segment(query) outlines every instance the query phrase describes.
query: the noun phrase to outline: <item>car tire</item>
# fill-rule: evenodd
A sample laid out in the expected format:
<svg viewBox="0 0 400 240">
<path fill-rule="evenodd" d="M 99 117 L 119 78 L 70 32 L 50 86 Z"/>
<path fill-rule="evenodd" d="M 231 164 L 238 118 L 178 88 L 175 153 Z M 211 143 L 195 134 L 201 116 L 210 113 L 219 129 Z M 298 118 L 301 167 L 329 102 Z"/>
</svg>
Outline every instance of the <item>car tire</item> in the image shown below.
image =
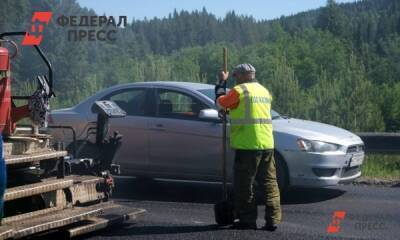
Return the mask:
<svg viewBox="0 0 400 240">
<path fill-rule="evenodd" d="M 281 195 L 283 195 L 288 192 L 287 191 L 289 186 L 289 175 L 287 166 L 285 161 L 281 155 L 279 153 L 275 153 L 275 158 L 276 172 L 278 185 Z"/>
</svg>

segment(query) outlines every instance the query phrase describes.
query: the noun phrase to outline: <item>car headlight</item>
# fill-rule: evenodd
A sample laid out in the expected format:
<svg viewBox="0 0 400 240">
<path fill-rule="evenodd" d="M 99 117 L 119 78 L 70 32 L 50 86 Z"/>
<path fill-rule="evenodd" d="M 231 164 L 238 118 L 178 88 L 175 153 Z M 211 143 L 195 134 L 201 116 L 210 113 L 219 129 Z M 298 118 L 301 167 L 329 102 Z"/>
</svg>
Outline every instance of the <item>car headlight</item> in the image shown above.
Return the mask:
<svg viewBox="0 0 400 240">
<path fill-rule="evenodd" d="M 297 142 L 298 146 L 300 149 L 300 150 L 308 152 L 326 152 L 335 151 L 339 149 L 340 147 L 340 145 L 321 141 L 307 140 L 303 139 L 298 139 Z"/>
</svg>

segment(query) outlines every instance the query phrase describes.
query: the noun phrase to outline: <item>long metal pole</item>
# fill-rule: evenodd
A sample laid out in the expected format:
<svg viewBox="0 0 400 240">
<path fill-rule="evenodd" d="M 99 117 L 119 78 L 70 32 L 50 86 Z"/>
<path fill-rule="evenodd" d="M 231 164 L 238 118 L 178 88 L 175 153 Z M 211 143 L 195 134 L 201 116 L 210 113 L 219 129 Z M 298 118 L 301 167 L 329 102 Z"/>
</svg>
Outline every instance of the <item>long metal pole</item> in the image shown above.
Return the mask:
<svg viewBox="0 0 400 240">
<path fill-rule="evenodd" d="M 226 200 L 228 199 L 227 182 L 227 116 L 226 111 L 227 110 L 223 109 L 222 119 L 223 129 L 223 135 L 222 139 L 223 141 L 222 146 L 223 172 L 223 199 Z M 223 71 L 227 73 L 227 48 L 223 48 Z M 226 83 L 224 89 L 226 93 Z"/>
</svg>

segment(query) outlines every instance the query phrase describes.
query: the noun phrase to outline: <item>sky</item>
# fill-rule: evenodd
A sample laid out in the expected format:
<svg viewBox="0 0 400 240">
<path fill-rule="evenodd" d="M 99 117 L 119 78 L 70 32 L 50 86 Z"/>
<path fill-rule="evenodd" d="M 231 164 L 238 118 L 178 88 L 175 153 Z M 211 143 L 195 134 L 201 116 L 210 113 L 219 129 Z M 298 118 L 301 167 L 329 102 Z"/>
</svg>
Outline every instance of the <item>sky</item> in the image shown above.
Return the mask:
<svg viewBox="0 0 400 240">
<path fill-rule="evenodd" d="M 77 0 L 81 6 L 91 8 L 95 10 L 97 14 L 105 14 L 108 16 L 127 16 L 130 23 L 133 19 L 142 19 L 146 17 L 149 19 L 156 17 L 160 18 L 165 17 L 175 9 L 180 10 L 200 10 L 204 7 L 210 12 L 214 14 L 218 17 L 224 17 L 228 11 L 233 10 L 238 14 L 251 15 L 258 20 L 265 19 L 272 19 L 277 18 L 283 15 L 289 15 L 304 11 L 321 7 L 326 5 L 326 0 Z M 353 2 L 356 0 L 335 0 L 339 3 L 348 2 Z"/>
</svg>

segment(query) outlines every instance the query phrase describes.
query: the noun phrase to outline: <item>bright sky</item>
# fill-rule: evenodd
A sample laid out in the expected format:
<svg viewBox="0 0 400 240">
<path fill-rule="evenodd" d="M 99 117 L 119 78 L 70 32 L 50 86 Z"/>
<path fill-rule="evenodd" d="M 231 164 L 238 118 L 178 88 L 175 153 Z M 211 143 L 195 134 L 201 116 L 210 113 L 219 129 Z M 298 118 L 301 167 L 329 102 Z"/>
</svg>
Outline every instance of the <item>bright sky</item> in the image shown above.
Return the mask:
<svg viewBox="0 0 400 240">
<path fill-rule="evenodd" d="M 294 14 L 299 12 L 317 8 L 326 5 L 326 0 L 78 0 L 81 6 L 91 8 L 95 10 L 97 14 L 105 14 L 108 16 L 128 16 L 128 23 L 135 19 L 142 19 L 145 17 L 149 18 L 157 17 L 161 18 L 167 16 L 175 9 L 180 10 L 200 10 L 204 7 L 210 12 L 222 18 L 228 11 L 233 10 L 240 14 L 251 15 L 257 19 L 270 19 L 277 18 L 283 15 L 287 15 Z M 346 2 L 353 2 L 356 0 L 335 0 L 339 3 Z"/>
</svg>

